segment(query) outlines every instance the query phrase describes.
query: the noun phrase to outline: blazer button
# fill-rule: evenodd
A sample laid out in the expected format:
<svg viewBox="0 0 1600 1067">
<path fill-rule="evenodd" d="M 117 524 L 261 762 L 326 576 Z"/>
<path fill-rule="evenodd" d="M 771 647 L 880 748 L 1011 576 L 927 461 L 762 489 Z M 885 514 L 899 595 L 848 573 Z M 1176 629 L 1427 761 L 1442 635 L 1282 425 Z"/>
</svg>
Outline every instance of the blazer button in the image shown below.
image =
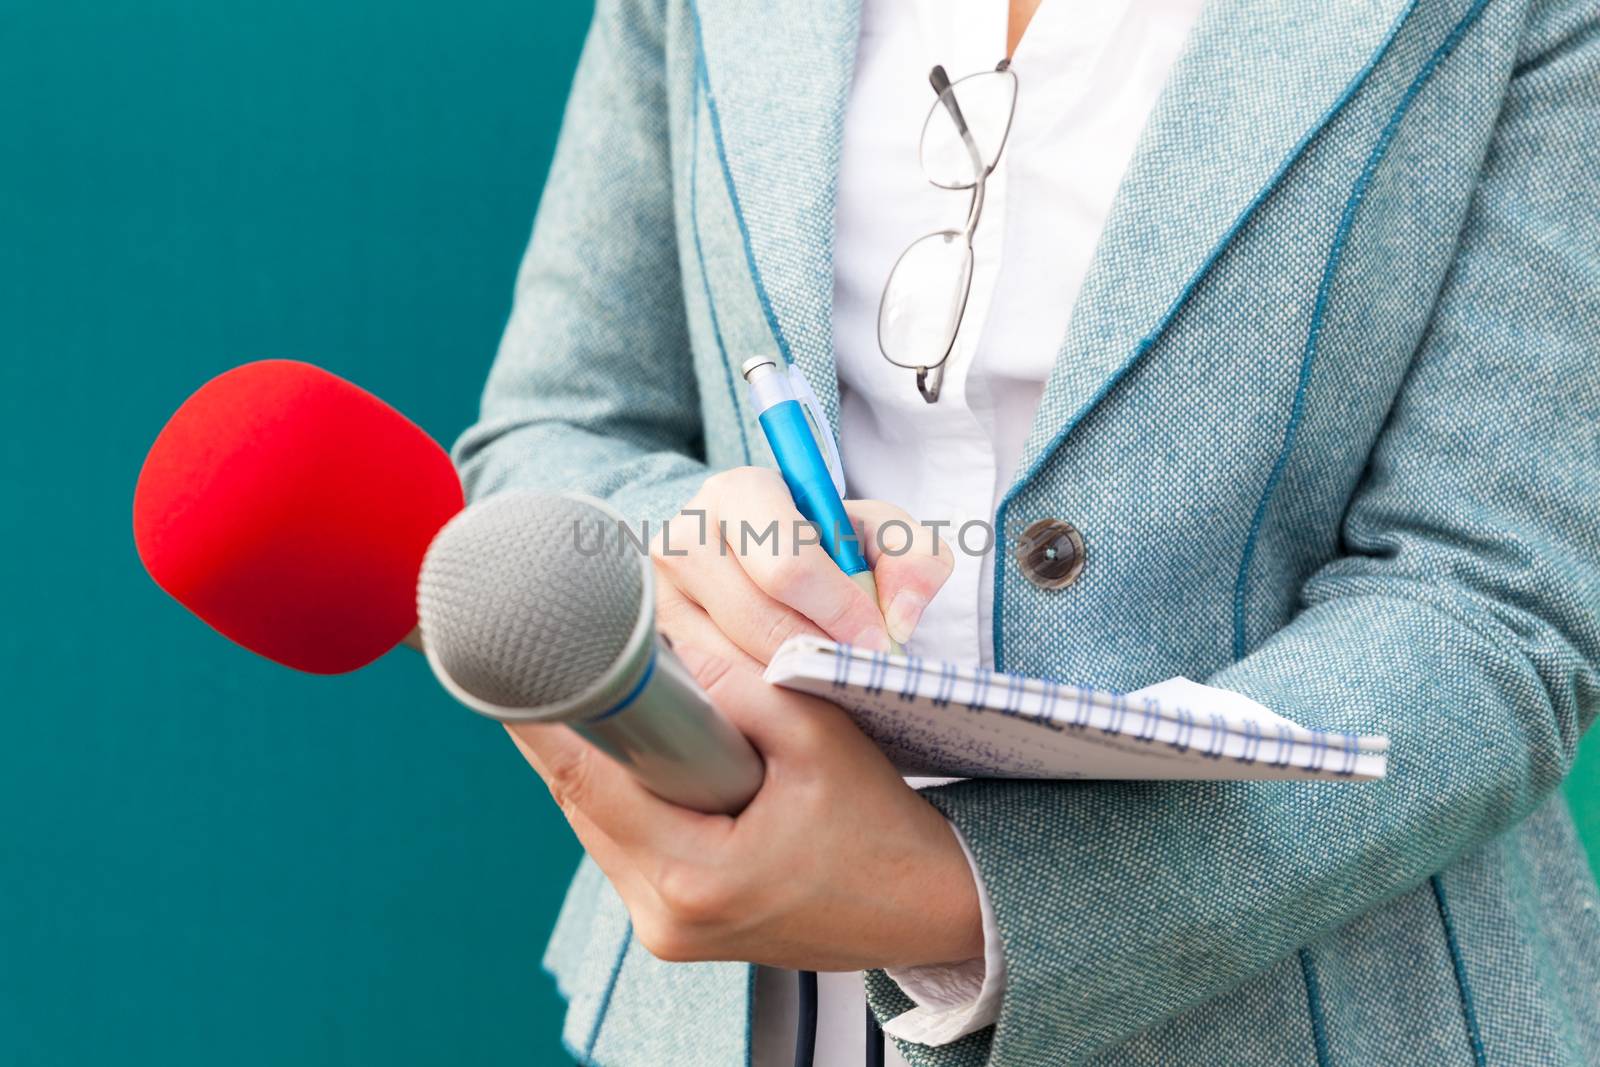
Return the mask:
<svg viewBox="0 0 1600 1067">
<path fill-rule="evenodd" d="M 1084 567 L 1085 557 L 1084 543 L 1079 531 L 1071 524 L 1061 519 L 1044 519 L 1031 524 L 1022 534 L 1015 552 L 1015 558 L 1023 575 L 1040 589 L 1053 590 L 1068 587 L 1078 579 Z"/>
</svg>

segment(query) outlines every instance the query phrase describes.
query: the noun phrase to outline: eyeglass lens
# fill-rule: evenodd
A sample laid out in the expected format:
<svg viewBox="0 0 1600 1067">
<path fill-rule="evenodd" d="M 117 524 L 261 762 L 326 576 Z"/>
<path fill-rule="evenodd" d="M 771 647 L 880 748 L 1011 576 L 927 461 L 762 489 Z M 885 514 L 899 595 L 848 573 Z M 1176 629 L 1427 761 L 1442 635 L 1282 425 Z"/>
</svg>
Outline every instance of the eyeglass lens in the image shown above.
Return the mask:
<svg viewBox="0 0 1600 1067">
<path fill-rule="evenodd" d="M 953 96 L 979 153 L 978 162 L 986 171 L 996 164 L 1011 122 L 1016 92 L 1016 76 L 1008 70 L 985 72 L 967 77 L 951 84 L 947 91 Z M 973 157 L 950 109 L 941 101 L 936 99 L 925 120 L 920 146 L 922 166 L 928 179 L 936 185 L 951 189 L 968 189 L 978 181 Z"/>
<path fill-rule="evenodd" d="M 973 270 L 970 228 L 977 224 L 982 198 L 975 192 L 967 229 L 939 231 L 922 237 L 905 250 L 889 275 L 880 305 L 878 327 L 880 348 L 887 359 L 897 365 L 931 372 L 918 377 L 919 392 L 931 403 L 938 397 L 944 363 L 952 349 L 964 312 Z M 925 120 L 919 149 L 924 172 L 933 185 L 954 190 L 975 188 L 995 165 L 1008 135 L 1016 94 L 1016 76 L 1006 68 L 988 71 L 948 83 L 941 68 L 935 68 L 930 80 L 938 94 Z"/>
</svg>

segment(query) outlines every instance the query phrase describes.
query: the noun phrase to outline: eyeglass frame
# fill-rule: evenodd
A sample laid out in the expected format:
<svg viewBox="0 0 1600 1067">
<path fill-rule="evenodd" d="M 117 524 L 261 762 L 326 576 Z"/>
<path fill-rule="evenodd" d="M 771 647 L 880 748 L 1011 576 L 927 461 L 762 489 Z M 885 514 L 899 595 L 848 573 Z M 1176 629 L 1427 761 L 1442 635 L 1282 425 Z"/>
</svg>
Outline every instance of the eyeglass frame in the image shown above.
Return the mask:
<svg viewBox="0 0 1600 1067">
<path fill-rule="evenodd" d="M 934 65 L 929 74 L 929 81 L 938 97 L 935 105 L 943 103 L 972 158 L 974 174 L 966 224 L 962 230 L 947 229 L 932 231 L 916 239 L 902 251 L 886 278 L 880 298 L 877 331 L 880 352 L 892 366 L 915 370 L 918 390 L 928 404 L 937 402 L 941 391 L 945 365 L 954 349 L 963 322 L 970 293 L 975 255 L 972 241 L 981 217 L 988 177 L 997 167 L 1009 138 L 1020 84 L 1007 56 L 993 70 L 967 75 L 952 84 L 942 65 Z M 927 364 L 902 363 L 890 356 L 884 344 L 883 331 L 883 308 L 896 274 L 906 256 L 919 244 L 931 237 L 959 235 L 964 239 L 968 264 L 948 344 L 938 360 Z M 1013 79 L 1010 105 L 992 163 L 986 164 L 952 90 L 962 81 L 991 74 L 1006 73 Z M 957 190 L 970 187 L 944 185 L 932 178 L 924 161 L 923 170 L 930 183 L 941 189 Z M 919 160 L 925 148 L 927 127 L 934 111 L 930 108 L 929 118 L 924 120 L 924 134 L 919 140 Z"/>
</svg>

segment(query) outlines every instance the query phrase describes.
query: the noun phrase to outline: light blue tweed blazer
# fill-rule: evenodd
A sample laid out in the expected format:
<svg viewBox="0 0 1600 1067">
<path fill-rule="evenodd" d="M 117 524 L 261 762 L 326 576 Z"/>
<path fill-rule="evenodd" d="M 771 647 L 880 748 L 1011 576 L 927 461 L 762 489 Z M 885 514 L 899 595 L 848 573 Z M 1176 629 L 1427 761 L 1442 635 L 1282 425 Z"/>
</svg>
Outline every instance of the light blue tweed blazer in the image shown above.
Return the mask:
<svg viewBox="0 0 1600 1067">
<path fill-rule="evenodd" d="M 1065 591 L 1034 588 L 1006 555 L 996 565 L 994 648 L 1002 668 L 1126 689 L 1180 673 L 1245 693 L 1305 724 L 1392 736 L 1391 774 L 1380 784 L 966 782 L 929 794 L 971 843 L 997 912 L 1010 974 L 999 1024 L 946 1048 L 905 1047 L 913 1064 L 1552 1064 L 1600 1062 L 1600 903 L 1557 787 L 1600 700 L 1600 13 L 1591 0 L 1211 0 L 1162 95 L 1117 197 L 1000 519 L 1069 518 L 1088 542 L 1084 577 Z M 480 422 L 457 445 L 474 497 L 515 485 L 585 489 L 638 518 L 669 516 L 711 470 L 765 460 L 734 369 L 750 353 L 777 351 L 804 370 L 832 416 L 838 403 L 829 332 L 833 189 L 858 16 L 851 0 L 601 0 Z M 747 1060 L 752 970 L 743 964 L 664 965 L 634 942 L 620 902 L 587 862 L 576 876 L 545 960 L 569 1003 L 565 1041 L 583 1061 L 645 1067 L 736 1067 Z M 885 1019 L 908 1005 L 891 981 L 872 975 L 873 1007 Z"/>
</svg>

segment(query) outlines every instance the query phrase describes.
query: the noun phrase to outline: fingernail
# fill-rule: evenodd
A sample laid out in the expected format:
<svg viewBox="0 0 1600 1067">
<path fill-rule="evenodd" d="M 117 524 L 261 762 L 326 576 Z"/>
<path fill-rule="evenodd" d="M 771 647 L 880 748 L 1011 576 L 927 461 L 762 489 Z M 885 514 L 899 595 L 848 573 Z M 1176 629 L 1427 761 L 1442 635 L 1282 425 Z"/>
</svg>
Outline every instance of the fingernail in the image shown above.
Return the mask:
<svg viewBox="0 0 1600 1067">
<path fill-rule="evenodd" d="M 881 626 L 869 626 L 858 634 L 854 640 L 850 642 L 851 645 L 868 651 L 881 652 L 888 652 L 890 644 L 889 636 Z"/>
<path fill-rule="evenodd" d="M 908 642 L 927 604 L 926 598 L 909 590 L 902 590 L 895 595 L 885 618 L 889 636 L 895 641 L 903 645 Z"/>
</svg>

